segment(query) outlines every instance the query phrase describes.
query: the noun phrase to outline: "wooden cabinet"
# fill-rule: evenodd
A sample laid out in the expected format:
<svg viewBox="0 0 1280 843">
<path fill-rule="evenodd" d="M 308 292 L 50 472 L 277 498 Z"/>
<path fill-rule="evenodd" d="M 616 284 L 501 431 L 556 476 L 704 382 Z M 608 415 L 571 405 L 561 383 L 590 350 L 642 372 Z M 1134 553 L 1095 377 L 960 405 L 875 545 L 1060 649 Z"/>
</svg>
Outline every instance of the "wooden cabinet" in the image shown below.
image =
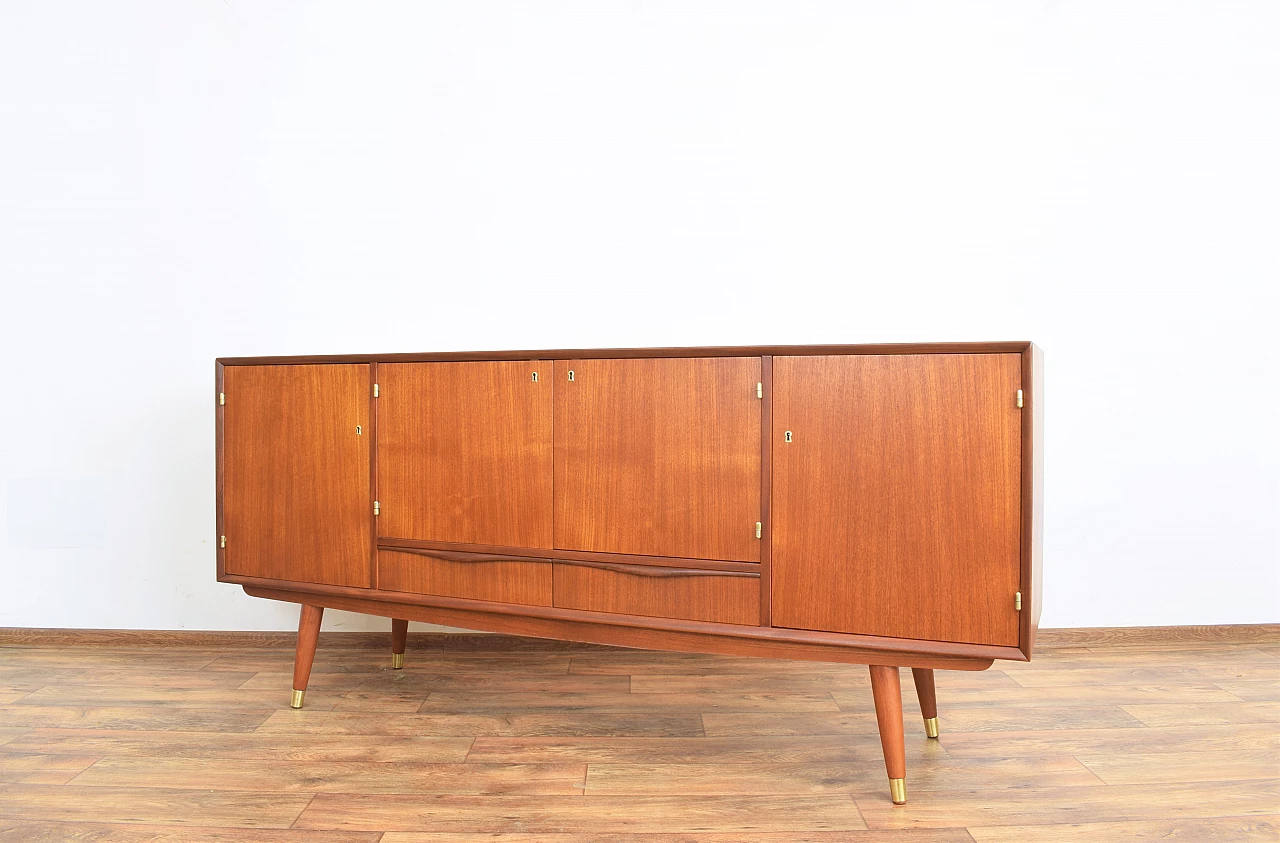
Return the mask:
<svg viewBox="0 0 1280 843">
<path fill-rule="evenodd" d="M 898 666 L 913 667 L 930 736 L 937 736 L 932 669 L 985 669 L 996 659 L 1030 659 L 1038 615 L 1041 465 L 1038 349 L 1025 343 L 517 352 L 219 360 L 218 365 L 218 574 L 253 595 L 303 603 L 293 704 L 300 705 L 324 607 L 392 616 L 396 665 L 403 661 L 405 621 L 412 619 L 468 628 L 639 647 L 868 664 L 894 800 L 906 797 Z"/>
<path fill-rule="evenodd" d="M 777 626 L 894 637 L 1011 646 L 1018 645 L 1017 594 L 1020 590 L 1021 465 L 1020 354 L 783 356 L 774 359 L 772 621 Z"/>
<path fill-rule="evenodd" d="M 761 369 L 760 357 L 710 357 L 702 358 L 582 359 L 555 361 L 555 545 L 558 549 L 758 562 L 761 550 L 755 527 L 760 520 L 761 401 L 756 395 Z"/>
<path fill-rule="evenodd" d="M 378 366 L 378 466 L 379 536 L 535 548 L 552 548 L 552 402 L 551 363 L 535 361 L 468 361 L 382 364 Z"/>
<path fill-rule="evenodd" d="M 371 586 L 372 516 L 370 489 L 370 366 L 356 365 L 227 366 L 220 392 L 221 421 L 219 494 L 221 562 L 226 575 L 344 586 Z"/>
</svg>

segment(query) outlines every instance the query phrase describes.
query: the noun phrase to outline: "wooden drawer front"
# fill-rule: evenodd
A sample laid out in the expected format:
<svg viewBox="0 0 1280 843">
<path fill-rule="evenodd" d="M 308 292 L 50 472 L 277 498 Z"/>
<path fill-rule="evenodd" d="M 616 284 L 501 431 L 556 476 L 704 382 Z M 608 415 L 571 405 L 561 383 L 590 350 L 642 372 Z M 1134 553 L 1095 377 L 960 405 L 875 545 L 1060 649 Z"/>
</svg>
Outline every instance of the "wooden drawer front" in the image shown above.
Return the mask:
<svg viewBox="0 0 1280 843">
<path fill-rule="evenodd" d="M 759 625 L 760 578 L 755 574 L 607 563 L 554 564 L 555 607 L 623 614 L 736 624 Z"/>
<path fill-rule="evenodd" d="M 384 550 L 379 552 L 378 587 L 385 590 L 528 605 L 552 606 L 552 567 L 550 562 L 481 554 L 432 551 L 432 555 Z"/>
</svg>

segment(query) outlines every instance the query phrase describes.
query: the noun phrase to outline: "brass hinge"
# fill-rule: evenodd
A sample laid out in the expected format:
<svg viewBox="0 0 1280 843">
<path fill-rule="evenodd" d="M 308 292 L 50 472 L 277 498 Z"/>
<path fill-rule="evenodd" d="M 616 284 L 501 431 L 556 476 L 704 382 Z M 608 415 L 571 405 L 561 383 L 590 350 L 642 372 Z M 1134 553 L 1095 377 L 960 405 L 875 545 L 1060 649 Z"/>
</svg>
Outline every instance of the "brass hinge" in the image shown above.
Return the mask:
<svg viewBox="0 0 1280 843">
<path fill-rule="evenodd" d="M 373 386 L 373 397 L 375 398 L 379 397 L 379 384 L 375 383 Z"/>
<path fill-rule="evenodd" d="M 377 517 L 380 513 L 380 503 L 375 500 L 373 504 L 373 514 Z"/>
<path fill-rule="evenodd" d="M 1020 591 L 1015 593 L 1015 610 L 1020 611 L 1022 607 L 1022 596 Z"/>
<path fill-rule="evenodd" d="M 225 393 L 220 392 L 218 402 L 220 406 L 225 404 Z"/>
<path fill-rule="evenodd" d="M 763 387 L 761 382 L 757 382 L 757 388 L 756 392 L 758 400 L 763 398 Z"/>
<path fill-rule="evenodd" d="M 226 548 L 226 535 L 221 535 L 220 538 L 220 548 Z"/>
<path fill-rule="evenodd" d="M 1019 408 L 1023 408 L 1024 405 L 1023 390 L 1019 389 L 1016 394 L 1016 406 Z"/>
<path fill-rule="evenodd" d="M 758 521 L 755 526 L 755 537 L 758 539 L 762 538 L 762 523 Z"/>
</svg>

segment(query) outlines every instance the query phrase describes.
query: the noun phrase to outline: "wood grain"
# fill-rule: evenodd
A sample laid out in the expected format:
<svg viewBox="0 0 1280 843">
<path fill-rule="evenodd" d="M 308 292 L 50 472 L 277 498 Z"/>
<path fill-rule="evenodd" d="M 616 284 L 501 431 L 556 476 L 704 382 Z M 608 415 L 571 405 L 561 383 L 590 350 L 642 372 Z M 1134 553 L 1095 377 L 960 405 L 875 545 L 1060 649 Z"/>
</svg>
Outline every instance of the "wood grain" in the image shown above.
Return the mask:
<svg viewBox="0 0 1280 843">
<path fill-rule="evenodd" d="M 949 355 L 774 357 L 773 625 L 908 638 L 1017 646 L 1019 614 L 1014 608 L 1014 594 L 1020 587 L 1021 416 L 1014 399 L 1020 384 L 1020 355 Z"/>
<path fill-rule="evenodd" d="M 736 624 L 757 625 L 759 621 L 760 576 L 666 568 L 643 568 L 639 566 L 610 566 L 606 563 L 554 563 L 554 592 L 556 607 L 603 612 Z"/>
<path fill-rule="evenodd" d="M 420 637 L 431 656 L 390 671 L 383 634 L 322 637 L 308 695 L 332 699 L 332 710 L 288 710 L 292 633 L 268 647 L 259 636 L 216 649 L 181 646 L 30 645 L 0 647 L 0 686 L 32 691 L 0 711 L 0 840 L 189 841 L 217 840 L 292 843 L 380 839 L 400 843 L 440 843 L 503 834 L 504 839 L 572 843 L 591 841 L 932 841 L 1221 840 L 1260 841 L 1276 839 L 1280 744 L 1272 701 L 1243 701 L 1205 679 L 1267 687 L 1280 682 L 1280 659 L 1255 644 L 1156 640 L 1145 647 L 1114 634 L 1115 644 L 1040 651 L 1035 660 L 981 672 L 936 672 L 945 728 L 936 742 L 911 729 L 904 744 L 910 802 L 889 807 L 868 671 L 860 666 L 634 650 L 497 636 Z M 255 710 L 255 695 L 276 705 Z"/>
<path fill-rule="evenodd" d="M 535 361 L 475 361 L 379 365 L 378 487 L 382 509 L 378 525 L 379 536 L 539 548 L 552 547 L 552 364 Z"/>
<path fill-rule="evenodd" d="M 381 550 L 379 554 L 379 581 L 381 589 L 525 605 L 552 606 L 552 565 L 546 561 L 478 554 L 431 555 Z"/>
<path fill-rule="evenodd" d="M 220 550 L 225 574 L 360 587 L 371 586 L 369 551 L 371 543 L 370 435 L 363 432 L 369 427 L 369 367 L 365 365 L 303 365 L 299 366 L 236 366 L 224 368 L 226 403 L 223 410 L 223 483 L 220 493 L 227 547 Z"/>
<path fill-rule="evenodd" d="M 559 549 L 759 562 L 761 542 L 755 536 L 755 523 L 761 519 L 761 402 L 755 394 L 762 373 L 759 356 L 736 358 L 636 359 L 630 360 L 588 359 L 555 361 L 555 545 Z"/>
</svg>

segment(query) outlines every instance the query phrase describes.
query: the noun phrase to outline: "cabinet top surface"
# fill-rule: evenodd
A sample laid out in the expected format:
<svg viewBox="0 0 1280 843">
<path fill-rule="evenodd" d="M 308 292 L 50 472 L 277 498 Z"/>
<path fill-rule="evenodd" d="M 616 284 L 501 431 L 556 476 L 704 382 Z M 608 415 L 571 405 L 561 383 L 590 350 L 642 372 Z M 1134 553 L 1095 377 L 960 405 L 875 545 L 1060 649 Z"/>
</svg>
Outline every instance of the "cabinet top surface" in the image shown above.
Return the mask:
<svg viewBox="0 0 1280 843">
<path fill-rule="evenodd" d="M 1025 341 L 820 345 L 795 345 L 587 349 L 554 349 L 367 354 L 221 357 L 216 360 L 221 365 L 251 365 L 337 363 L 373 363 L 488 360 L 541 360 L 595 358 L 714 357 L 771 355 L 775 356 L 925 354 L 1022 353 L 1033 344 Z"/>
</svg>

